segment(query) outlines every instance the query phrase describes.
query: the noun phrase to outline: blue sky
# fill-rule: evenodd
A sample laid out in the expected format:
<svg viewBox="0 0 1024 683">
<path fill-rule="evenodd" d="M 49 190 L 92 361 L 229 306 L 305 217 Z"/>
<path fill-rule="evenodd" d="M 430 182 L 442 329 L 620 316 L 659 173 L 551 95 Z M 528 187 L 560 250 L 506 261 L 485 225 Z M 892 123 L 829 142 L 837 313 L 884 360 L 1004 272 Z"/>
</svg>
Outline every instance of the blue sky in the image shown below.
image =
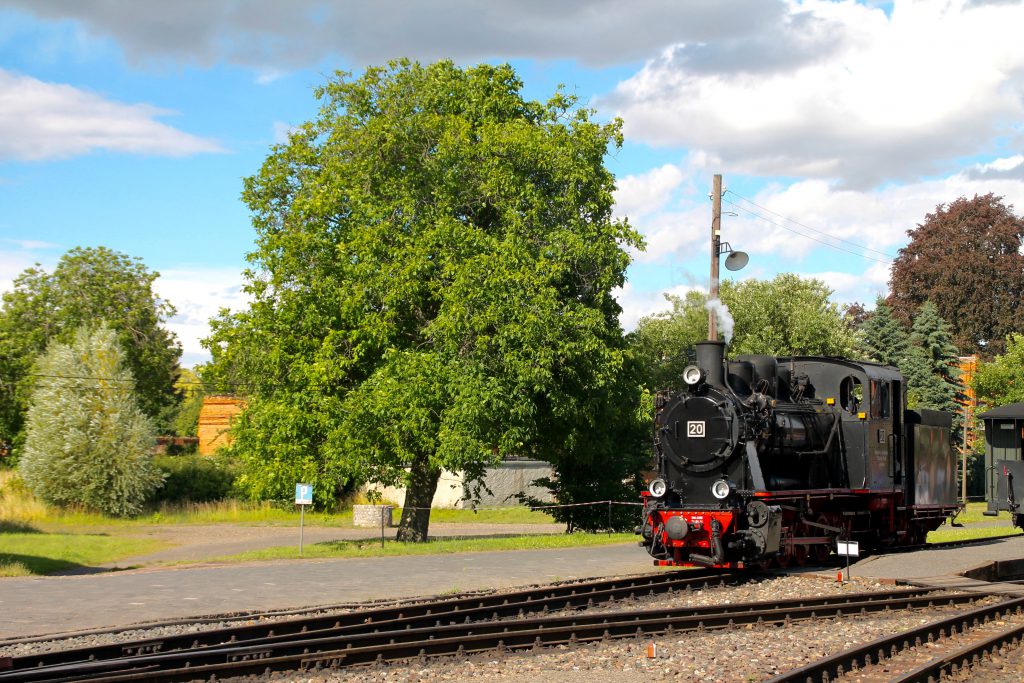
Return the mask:
<svg viewBox="0 0 1024 683">
<path fill-rule="evenodd" d="M 1024 25 L 1024 3 L 999 0 L 860 2 L 745 0 L 562 1 L 388 0 L 373 2 L 190 0 L 168 3 L 103 0 L 0 0 L 0 292 L 35 261 L 49 268 L 71 247 L 104 245 L 140 258 L 161 274 L 157 290 L 179 309 L 169 326 L 181 339 L 186 366 L 206 358 L 198 342 L 219 307 L 243 308 L 241 269 L 254 237 L 240 195 L 242 178 L 256 172 L 272 143 L 316 112 L 312 90 L 337 69 L 353 71 L 400 56 L 427 61 L 448 57 L 460 64 L 509 61 L 518 68 L 528 96 L 545 99 L 561 82 L 603 117 L 622 116 L 627 144 L 607 162 L 618 178 L 617 210 L 645 234 L 649 248 L 635 259 L 619 297 L 627 330 L 640 317 L 666 308 L 664 293 L 706 287 L 711 177 L 721 172 L 727 188 L 723 237 L 752 258 L 740 277 L 771 277 L 782 271 L 818 277 L 834 288 L 836 302 L 871 301 L 887 287 L 889 261 L 927 212 L 960 196 L 994 192 L 1024 212 L 1024 52 L 1018 30 Z"/>
</svg>

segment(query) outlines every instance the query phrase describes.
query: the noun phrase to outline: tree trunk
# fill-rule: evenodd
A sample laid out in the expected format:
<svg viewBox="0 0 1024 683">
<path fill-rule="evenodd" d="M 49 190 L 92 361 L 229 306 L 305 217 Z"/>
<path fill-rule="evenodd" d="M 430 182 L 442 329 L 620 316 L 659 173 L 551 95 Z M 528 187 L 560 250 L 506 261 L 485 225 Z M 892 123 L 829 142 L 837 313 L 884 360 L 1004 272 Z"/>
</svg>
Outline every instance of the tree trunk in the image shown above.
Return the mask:
<svg viewBox="0 0 1024 683">
<path fill-rule="evenodd" d="M 407 488 L 403 512 L 397 534 L 397 540 L 407 542 L 424 542 L 428 540 L 428 530 L 431 506 L 441 473 L 440 468 L 432 467 L 426 454 L 418 454 L 411 463 L 409 484 Z"/>
</svg>

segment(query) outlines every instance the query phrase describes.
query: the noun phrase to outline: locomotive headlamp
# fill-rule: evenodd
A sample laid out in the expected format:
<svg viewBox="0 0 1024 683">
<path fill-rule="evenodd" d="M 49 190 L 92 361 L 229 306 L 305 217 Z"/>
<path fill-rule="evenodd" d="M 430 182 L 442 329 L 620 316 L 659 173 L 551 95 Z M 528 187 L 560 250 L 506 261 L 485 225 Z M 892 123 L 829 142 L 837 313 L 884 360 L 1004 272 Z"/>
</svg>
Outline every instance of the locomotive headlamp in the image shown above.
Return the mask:
<svg viewBox="0 0 1024 683">
<path fill-rule="evenodd" d="M 715 498 L 720 499 L 724 499 L 728 497 L 732 491 L 732 488 L 729 482 L 725 480 L 718 480 L 712 484 L 711 491 Z"/>
<path fill-rule="evenodd" d="M 649 485 L 649 493 L 656 498 L 661 498 L 667 491 L 667 483 L 662 479 L 658 478 L 651 481 Z"/>
<path fill-rule="evenodd" d="M 705 380 L 705 372 L 699 367 L 695 365 L 688 365 L 683 371 L 682 376 L 685 383 L 690 386 L 694 386 Z"/>
</svg>

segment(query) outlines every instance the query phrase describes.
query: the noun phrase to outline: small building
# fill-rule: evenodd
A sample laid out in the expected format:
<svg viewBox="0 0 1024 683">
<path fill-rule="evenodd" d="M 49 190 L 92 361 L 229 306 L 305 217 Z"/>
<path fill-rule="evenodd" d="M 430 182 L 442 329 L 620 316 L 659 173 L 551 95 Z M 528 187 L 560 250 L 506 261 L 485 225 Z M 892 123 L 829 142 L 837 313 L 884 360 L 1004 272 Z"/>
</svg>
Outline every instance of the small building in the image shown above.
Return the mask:
<svg viewBox="0 0 1024 683">
<path fill-rule="evenodd" d="M 204 397 L 198 423 L 198 436 L 199 442 L 198 451 L 200 455 L 213 455 L 218 448 L 230 445 L 231 441 L 228 431 L 233 420 L 244 408 L 244 401 L 234 396 L 222 395 Z"/>
<path fill-rule="evenodd" d="M 550 463 L 524 458 L 508 458 L 493 466 L 485 468 L 483 482 L 487 489 L 480 489 L 478 507 L 500 507 L 521 505 L 516 494 L 524 494 L 545 502 L 553 502 L 550 490 L 533 485 L 533 480 L 552 476 L 553 472 Z M 469 499 L 468 483 L 463 474 L 442 470 L 431 507 L 464 509 L 474 507 Z M 372 490 L 384 500 L 402 506 L 405 499 L 405 488 L 368 485 L 365 490 Z"/>
<path fill-rule="evenodd" d="M 985 454 L 985 491 L 989 504 L 989 513 L 999 509 L 1007 509 L 1006 504 L 1008 496 L 1024 500 L 1024 465 L 1022 465 L 1022 442 L 1024 442 L 1024 403 L 1015 403 L 989 410 L 977 416 L 984 422 Z M 1019 479 L 1015 487 L 1011 484 L 1008 476 Z"/>
</svg>

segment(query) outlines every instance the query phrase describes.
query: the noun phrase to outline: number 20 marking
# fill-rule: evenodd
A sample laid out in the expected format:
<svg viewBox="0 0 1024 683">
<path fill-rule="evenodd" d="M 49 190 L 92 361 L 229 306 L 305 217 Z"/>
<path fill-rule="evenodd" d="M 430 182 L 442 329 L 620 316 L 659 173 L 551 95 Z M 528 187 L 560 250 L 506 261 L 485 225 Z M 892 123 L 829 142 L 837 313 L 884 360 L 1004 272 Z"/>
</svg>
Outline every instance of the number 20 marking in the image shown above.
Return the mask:
<svg viewBox="0 0 1024 683">
<path fill-rule="evenodd" d="M 687 421 L 687 436 L 693 438 L 705 438 L 705 421 Z"/>
</svg>

